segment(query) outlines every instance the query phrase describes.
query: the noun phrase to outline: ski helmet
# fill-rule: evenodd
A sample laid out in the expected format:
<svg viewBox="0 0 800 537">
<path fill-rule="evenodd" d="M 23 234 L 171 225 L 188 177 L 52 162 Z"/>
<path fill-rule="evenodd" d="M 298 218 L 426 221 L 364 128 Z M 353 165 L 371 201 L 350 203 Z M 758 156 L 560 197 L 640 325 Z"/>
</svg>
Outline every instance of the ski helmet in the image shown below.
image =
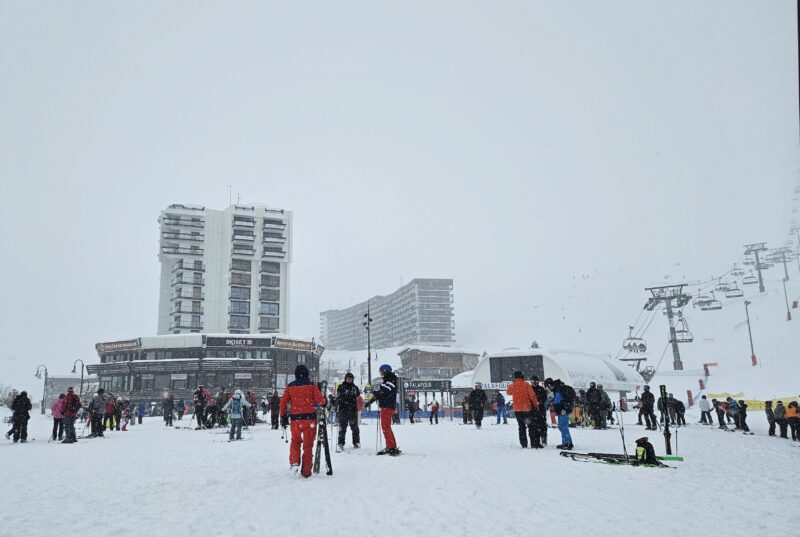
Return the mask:
<svg viewBox="0 0 800 537">
<path fill-rule="evenodd" d="M 347 379 L 354 379 L 354 377 L 353 373 L 349 372 L 347 373 L 346 373 L 344 378 Z"/>
<path fill-rule="evenodd" d="M 646 385 L 643 387 L 644 391 L 648 391 L 650 390 L 650 386 L 648 385 Z"/>
<path fill-rule="evenodd" d="M 303 364 L 298 364 L 295 369 L 295 377 L 299 380 L 304 379 L 302 380 L 307 380 L 309 377 L 309 372 L 307 367 Z"/>
<path fill-rule="evenodd" d="M 600 384 L 598 386 L 597 384 L 597 388 L 600 390 L 603 390 L 603 386 L 604 385 Z"/>
<path fill-rule="evenodd" d="M 590 387 L 592 388 L 596 387 L 596 386 L 595 382 L 590 382 Z"/>
<path fill-rule="evenodd" d="M 383 364 L 379 367 L 379 371 L 386 373 L 392 371 L 392 367 L 388 364 Z"/>
<path fill-rule="evenodd" d="M 233 397 L 240 398 L 242 397 L 242 393 L 241 389 L 236 389 Z"/>
</svg>

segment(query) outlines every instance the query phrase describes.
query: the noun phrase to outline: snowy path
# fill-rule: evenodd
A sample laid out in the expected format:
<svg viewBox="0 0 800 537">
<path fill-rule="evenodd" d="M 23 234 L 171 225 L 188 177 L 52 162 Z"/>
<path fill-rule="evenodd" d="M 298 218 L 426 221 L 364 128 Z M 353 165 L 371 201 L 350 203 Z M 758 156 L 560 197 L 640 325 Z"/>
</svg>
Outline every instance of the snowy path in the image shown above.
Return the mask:
<svg viewBox="0 0 800 537">
<path fill-rule="evenodd" d="M 0 535 L 48 536 L 63 532 L 65 522 L 87 529 L 75 532 L 84 536 L 148 536 L 230 535 L 310 535 L 317 529 L 327 535 L 449 535 L 671 535 L 789 535 L 800 521 L 796 506 L 800 498 L 799 443 L 765 437 L 766 422 L 760 414 L 751 415 L 756 437 L 692 426 L 679 430 L 679 448 L 686 461 L 664 470 L 575 462 L 557 456 L 558 431 L 550 429 L 551 446 L 545 450 L 522 450 L 517 447 L 516 424 L 496 426 L 486 421 L 483 430 L 448 422 L 432 427 L 427 422 L 397 427 L 398 442 L 405 455 L 395 458 L 374 456 L 375 423 L 362 426 L 363 450 L 334 454 L 334 475 L 294 481 L 288 477 L 287 446 L 276 432 L 261 425 L 254 428 L 253 440 L 227 444 L 225 435 L 205 431 L 165 430 L 156 417 L 126 432 L 107 433 L 108 439 L 84 440 L 78 445 L 47 444 L 50 420 L 36 414 L 29 427 L 36 441 L 27 445 L 0 443 L 3 485 L 0 489 Z M 619 432 L 578 430 L 573 431 L 577 451 L 621 452 Z M 644 428 L 629 425 L 626 431 L 629 450 Z M 65 514 L 65 502 L 71 502 L 75 514 L 84 513 L 81 523 Z M 659 454 L 663 454 L 663 436 L 650 436 Z"/>
</svg>

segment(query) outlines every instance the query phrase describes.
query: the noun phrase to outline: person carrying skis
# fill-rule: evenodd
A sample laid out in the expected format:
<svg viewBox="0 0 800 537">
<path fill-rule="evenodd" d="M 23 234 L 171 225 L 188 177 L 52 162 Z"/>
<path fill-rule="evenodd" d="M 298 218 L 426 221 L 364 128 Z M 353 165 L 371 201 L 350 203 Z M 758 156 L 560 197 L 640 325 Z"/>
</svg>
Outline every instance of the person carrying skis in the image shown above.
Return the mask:
<svg viewBox="0 0 800 537">
<path fill-rule="evenodd" d="M 553 393 L 553 409 L 557 415 L 558 427 L 561 433 L 563 443 L 557 446 L 558 449 L 570 450 L 574 449 L 574 447 L 569 429 L 569 414 L 574 403 L 575 395 L 574 389 L 570 386 L 566 385 L 559 379 L 554 380 L 548 377 L 545 382 L 545 386 Z"/>
<path fill-rule="evenodd" d="M 381 383 L 373 389 L 373 395 L 365 404 L 367 408 L 374 402 L 377 401 L 380 409 L 380 421 L 382 430 L 386 444 L 386 448 L 378 452 L 378 455 L 388 454 L 392 456 L 398 456 L 401 452 L 397 447 L 396 440 L 391 427 L 392 421 L 392 417 L 395 413 L 397 402 L 397 377 L 393 372 L 390 364 L 382 364 L 379 369 L 379 374 L 383 379 Z"/>
<path fill-rule="evenodd" d="M 657 430 L 657 423 L 655 415 L 653 411 L 654 407 L 655 399 L 653 394 L 650 390 L 650 386 L 646 384 L 643 388 L 643 392 L 640 399 L 640 416 L 643 415 L 645 420 L 646 430 Z"/>
<path fill-rule="evenodd" d="M 74 387 L 69 387 L 62 405 L 62 412 L 64 416 L 64 423 L 65 437 L 62 443 L 73 443 L 77 442 L 75 427 L 75 420 L 78 413 L 83 408 L 79 397 L 74 391 Z"/>
<path fill-rule="evenodd" d="M 295 369 L 295 380 L 287 385 L 280 402 L 281 425 L 285 430 L 289 425 L 291 416 L 291 440 L 289 457 L 290 467 L 294 475 L 299 471 L 302 476 L 307 478 L 311 475 L 313 459 L 312 449 L 317 430 L 317 407 L 327 405 L 327 399 L 320 392 L 319 388 L 309 380 L 309 370 L 304 364 L 298 364 Z"/>
<path fill-rule="evenodd" d="M 540 385 L 538 376 L 534 375 L 531 378 L 531 385 L 538 403 L 538 408 L 532 409 L 532 430 L 534 440 L 538 438 L 543 447 L 547 445 L 547 410 L 548 392 L 544 387 Z"/>
<path fill-rule="evenodd" d="M 279 429 L 280 403 L 280 398 L 278 395 L 277 391 L 273 391 L 272 395 L 269 402 L 269 408 L 271 420 L 271 428 L 275 430 Z"/>
<path fill-rule="evenodd" d="M 358 386 L 354 384 L 354 376 L 351 372 L 347 372 L 343 383 L 339 385 L 336 396 L 337 406 L 336 414 L 339 426 L 338 440 L 336 452 L 342 452 L 344 448 L 346 432 L 349 424 L 352 436 L 353 448 L 360 448 L 360 432 L 357 414 L 357 399 L 361 393 Z"/>
<path fill-rule="evenodd" d="M 19 395 L 15 397 L 12 403 L 11 409 L 14 415 L 13 428 L 13 443 L 21 442 L 22 443 L 27 443 L 27 428 L 30 417 L 30 411 L 33 405 L 28 397 L 27 391 L 22 390 Z"/>
<path fill-rule="evenodd" d="M 241 389 L 236 389 L 232 398 L 225 403 L 220 410 L 223 415 L 230 410 L 231 416 L 231 422 L 229 434 L 229 442 L 235 440 L 241 440 L 241 433 L 245 415 L 247 410 L 251 405 L 243 395 Z"/>
<path fill-rule="evenodd" d="M 53 404 L 51 407 L 51 413 L 53 420 L 53 428 L 51 438 L 54 441 L 61 441 L 63 436 L 64 427 L 63 426 L 63 404 L 66 394 L 62 393 L 59 397 Z"/>
<path fill-rule="evenodd" d="M 497 419 L 496 424 L 500 424 L 502 417 L 503 424 L 507 424 L 507 413 L 505 403 L 505 399 L 501 392 L 497 390 L 493 403 L 496 409 L 496 415 Z"/>
<path fill-rule="evenodd" d="M 175 406 L 174 400 L 171 394 L 166 390 L 162 395 L 162 402 L 163 418 L 165 422 L 165 426 L 169 427 L 173 426 L 173 414 Z"/>
<path fill-rule="evenodd" d="M 434 424 L 434 419 L 438 426 L 438 413 L 440 408 L 439 404 L 434 397 L 432 401 L 429 405 L 431 409 L 429 418 L 430 424 Z"/>
<path fill-rule="evenodd" d="M 485 392 L 482 388 L 482 384 L 479 382 L 475 382 L 475 388 L 469 393 L 469 404 L 477 430 L 481 428 L 482 420 L 484 412 L 484 407 L 487 401 L 487 397 Z"/>
<path fill-rule="evenodd" d="M 507 393 L 512 399 L 514 414 L 518 424 L 518 433 L 520 445 L 525 450 L 528 446 L 528 435 L 530 438 L 531 448 L 544 448 L 534 430 L 532 410 L 539 410 L 539 402 L 531 385 L 524 381 L 524 374 L 520 371 L 515 371 L 513 375 L 514 380 L 507 389 Z"/>
</svg>

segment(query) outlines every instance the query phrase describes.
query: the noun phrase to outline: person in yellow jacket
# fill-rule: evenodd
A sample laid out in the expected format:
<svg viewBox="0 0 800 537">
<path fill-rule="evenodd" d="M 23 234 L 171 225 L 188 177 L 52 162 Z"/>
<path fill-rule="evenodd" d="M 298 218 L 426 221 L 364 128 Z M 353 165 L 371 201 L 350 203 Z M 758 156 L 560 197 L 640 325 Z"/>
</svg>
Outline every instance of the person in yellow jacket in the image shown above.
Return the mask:
<svg viewBox="0 0 800 537">
<path fill-rule="evenodd" d="M 515 416 L 518 423 L 519 435 L 519 440 L 522 448 L 528 448 L 528 436 L 530 436 L 531 448 L 543 448 L 538 435 L 535 433 L 533 425 L 533 410 L 538 410 L 539 406 L 537 398 L 531 385 L 524 380 L 524 374 L 520 371 L 514 372 L 514 380 L 507 390 L 507 394 L 512 397 Z"/>
</svg>

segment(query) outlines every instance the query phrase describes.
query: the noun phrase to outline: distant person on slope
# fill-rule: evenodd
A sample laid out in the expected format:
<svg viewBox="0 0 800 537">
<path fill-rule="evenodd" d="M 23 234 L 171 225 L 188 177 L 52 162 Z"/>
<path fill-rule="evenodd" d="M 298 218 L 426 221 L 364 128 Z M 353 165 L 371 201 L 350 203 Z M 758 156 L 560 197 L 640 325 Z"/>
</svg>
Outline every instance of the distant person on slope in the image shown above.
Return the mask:
<svg viewBox="0 0 800 537">
<path fill-rule="evenodd" d="M 499 390 L 494 398 L 493 404 L 494 404 L 496 411 L 496 417 L 497 419 L 496 424 L 500 424 L 502 417 L 503 424 L 507 424 L 507 413 L 505 405 L 505 398 Z"/>
<path fill-rule="evenodd" d="M 462 409 L 462 414 L 463 424 L 472 423 L 470 412 L 469 403 L 469 399 L 466 394 L 462 399 L 461 403 Z"/>
<path fill-rule="evenodd" d="M 104 414 L 107 403 L 104 394 L 104 388 L 99 388 L 95 396 L 90 403 L 89 408 L 91 415 L 91 437 L 104 437 Z"/>
<path fill-rule="evenodd" d="M 14 414 L 13 429 L 13 443 L 21 442 L 27 443 L 27 428 L 30 417 L 30 412 L 32 405 L 26 391 L 22 391 L 19 395 L 15 397 L 10 408 Z"/>
<path fill-rule="evenodd" d="M 701 421 L 703 424 L 712 425 L 713 427 L 713 419 L 711 415 L 711 411 L 712 407 L 706 396 L 704 394 L 699 402 L 699 407 L 701 411 Z"/>
<path fill-rule="evenodd" d="M 279 429 L 280 403 L 280 398 L 278 395 L 277 391 L 274 390 L 269 402 L 269 407 L 271 423 L 271 428 L 275 430 Z"/>
<path fill-rule="evenodd" d="M 61 443 L 74 443 L 77 441 L 75 429 L 75 420 L 78 412 L 82 410 L 82 406 L 79 396 L 74 391 L 74 387 L 69 387 L 62 406 L 62 410 L 64 417 L 65 438 Z"/>
<path fill-rule="evenodd" d="M 438 403 L 435 398 L 432 401 L 429 405 L 431 409 L 429 418 L 430 424 L 434 424 L 434 419 L 438 426 L 438 415 L 440 407 L 439 403 Z"/>
<path fill-rule="evenodd" d="M 777 401 L 774 411 L 775 422 L 779 426 L 780 434 L 780 438 L 788 438 L 787 433 L 787 426 L 788 424 L 786 416 L 786 409 L 781 401 Z"/>
<path fill-rule="evenodd" d="M 482 388 L 482 384 L 479 382 L 475 382 L 475 388 L 469 393 L 469 404 L 477 430 L 481 428 L 482 420 L 484 412 L 484 408 L 487 401 L 487 397 L 485 392 Z"/>
<path fill-rule="evenodd" d="M 285 428 L 289 426 L 291 416 L 291 440 L 289 457 L 290 467 L 294 475 L 299 471 L 302 476 L 307 478 L 311 475 L 313 459 L 312 449 L 317 430 L 317 407 L 327 405 L 327 399 L 320 392 L 317 386 L 310 381 L 308 368 L 303 364 L 299 364 L 295 369 L 295 380 L 286 387 L 280 402 L 281 425 Z M 302 447 L 302 467 L 301 464 L 301 445 Z"/>
<path fill-rule="evenodd" d="M 798 409 L 798 401 L 791 401 L 786 408 L 786 420 L 791 429 L 792 441 L 800 441 L 800 413 Z"/>
<path fill-rule="evenodd" d="M 593 423 L 593 429 L 601 429 L 601 423 L 600 414 L 601 396 L 596 386 L 595 382 L 590 382 L 590 386 L 586 393 L 586 405 L 590 418 Z"/>
<path fill-rule="evenodd" d="M 63 436 L 63 418 L 64 418 L 62 409 L 64 400 L 67 395 L 62 393 L 59 397 L 53 404 L 51 407 L 51 413 L 53 420 L 53 428 L 51 438 L 54 441 L 61 441 Z"/>
<path fill-rule="evenodd" d="M 748 407 L 743 399 L 738 402 L 738 409 L 739 425 L 741 429 L 745 432 L 750 432 L 749 428 L 746 422 L 747 414 L 747 409 Z"/>
<path fill-rule="evenodd" d="M 533 429 L 533 417 L 532 413 L 533 409 L 539 410 L 538 400 L 531 385 L 524 381 L 524 374 L 520 371 L 515 371 L 513 375 L 514 380 L 507 389 L 507 393 L 512 399 L 515 417 L 518 424 L 518 432 L 520 445 L 525 450 L 528 446 L 528 436 L 530 436 L 530 443 L 532 448 L 543 448 L 543 447 Z"/>
<path fill-rule="evenodd" d="M 654 407 L 655 399 L 653 394 L 650 390 L 650 386 L 645 384 L 644 389 L 640 399 L 640 415 L 644 415 L 645 424 L 647 430 L 657 430 L 657 423 L 654 411 Z"/>
<path fill-rule="evenodd" d="M 229 442 L 234 440 L 242 440 L 241 433 L 242 427 L 246 414 L 247 409 L 252 405 L 243 396 L 241 389 L 236 389 L 232 398 L 225 403 L 220 410 L 223 415 L 230 410 L 231 416 L 231 423 L 229 433 Z"/>
<path fill-rule="evenodd" d="M 685 415 L 686 408 L 683 402 L 675 398 L 674 402 L 674 406 L 676 419 L 676 423 L 678 427 L 682 426 L 686 426 Z"/>
<path fill-rule="evenodd" d="M 396 440 L 392 430 L 392 419 L 396 409 L 397 403 L 397 377 L 392 371 L 390 364 L 382 364 L 379 369 L 379 373 L 383 379 L 381 383 L 373 389 L 373 397 L 365 403 L 368 408 L 373 402 L 377 401 L 380 409 L 380 421 L 382 430 L 387 447 L 376 454 L 381 455 L 388 454 L 394 456 L 398 456 L 401 452 L 397 447 Z"/>
<path fill-rule="evenodd" d="M 727 426 L 725 422 L 726 413 L 722 403 L 716 399 L 712 399 L 712 403 L 717 415 L 718 420 L 720 429 L 727 430 Z"/>
<path fill-rule="evenodd" d="M 169 427 L 173 426 L 173 414 L 175 405 L 174 400 L 171 394 L 166 390 L 162 395 L 162 405 L 163 417 L 165 424 L 165 426 Z"/>
<path fill-rule="evenodd" d="M 765 401 L 765 411 L 766 417 L 769 425 L 768 436 L 775 436 L 775 418 L 774 413 L 772 407 L 772 401 Z"/>
</svg>

